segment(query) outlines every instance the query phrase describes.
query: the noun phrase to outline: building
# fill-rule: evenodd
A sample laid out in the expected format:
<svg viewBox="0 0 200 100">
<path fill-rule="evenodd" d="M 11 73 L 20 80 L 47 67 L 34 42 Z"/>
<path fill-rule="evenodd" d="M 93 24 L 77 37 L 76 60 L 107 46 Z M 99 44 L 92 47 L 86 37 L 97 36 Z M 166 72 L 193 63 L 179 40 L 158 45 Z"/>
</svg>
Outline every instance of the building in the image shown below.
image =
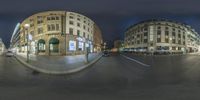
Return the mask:
<svg viewBox="0 0 200 100">
<path fill-rule="evenodd" d="M 94 27 L 94 51 L 102 51 L 103 47 L 103 43 L 102 34 L 100 33 L 102 33 L 99 27 L 95 24 Z"/>
<path fill-rule="evenodd" d="M 122 40 L 115 40 L 114 43 L 114 48 L 111 49 L 112 52 L 116 52 L 123 51 L 124 46 L 123 48 L 124 44 Z"/>
<path fill-rule="evenodd" d="M 155 53 L 169 53 L 167 54 L 173 53 L 171 54 L 176 53 L 180 54 L 185 53 L 197 52 L 199 51 L 200 41 L 200 37 L 198 33 L 192 28 L 189 25 L 173 21 L 164 19 L 151 19 L 153 20 L 148 20 L 140 22 L 131 26 L 128 28 L 127 29 L 125 33 L 125 40 L 124 38 L 125 46 L 125 50 L 128 51 L 138 52 Z"/>
<path fill-rule="evenodd" d="M 114 43 L 114 48 L 121 48 L 123 44 L 123 41 L 121 40 L 115 40 Z"/>
<path fill-rule="evenodd" d="M 4 44 L 1 38 L 0 39 L 0 55 L 2 55 L 5 51 L 6 49 Z"/>
<path fill-rule="evenodd" d="M 20 23 L 17 23 L 17 24 L 12 35 L 10 43 L 10 48 L 12 48 L 12 50 L 14 53 L 19 52 L 19 48 L 20 44 L 19 46 L 20 38 Z"/>
<path fill-rule="evenodd" d="M 71 55 L 84 54 L 86 50 L 86 49 L 90 52 L 94 52 L 101 51 L 101 45 L 102 39 L 101 32 L 97 25 L 89 18 L 83 15 L 74 12 L 62 11 L 45 11 L 47 12 L 43 12 L 35 14 L 25 19 L 20 25 L 20 27 L 16 27 L 13 37 L 11 40 L 11 44 L 13 44 L 13 48 L 17 48 L 17 52 L 26 53 L 28 50 L 30 54 L 42 55 Z"/>
</svg>

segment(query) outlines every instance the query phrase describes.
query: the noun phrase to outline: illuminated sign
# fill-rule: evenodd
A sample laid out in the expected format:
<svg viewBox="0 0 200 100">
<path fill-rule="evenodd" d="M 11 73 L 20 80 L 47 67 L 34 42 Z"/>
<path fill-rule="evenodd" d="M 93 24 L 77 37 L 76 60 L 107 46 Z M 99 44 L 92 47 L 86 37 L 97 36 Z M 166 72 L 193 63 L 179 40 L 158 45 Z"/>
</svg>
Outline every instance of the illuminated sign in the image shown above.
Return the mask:
<svg viewBox="0 0 200 100">
<path fill-rule="evenodd" d="M 79 42 L 79 45 L 78 46 L 81 51 L 85 50 L 84 49 L 84 47 L 83 42 Z"/>
<path fill-rule="evenodd" d="M 86 42 L 85 47 L 89 47 L 89 44 L 87 43 Z"/>
<path fill-rule="evenodd" d="M 76 41 L 69 41 L 69 50 L 72 51 L 76 51 Z"/>
<path fill-rule="evenodd" d="M 84 39 L 86 38 L 77 37 L 77 40 L 83 42 L 87 41 Z"/>
</svg>

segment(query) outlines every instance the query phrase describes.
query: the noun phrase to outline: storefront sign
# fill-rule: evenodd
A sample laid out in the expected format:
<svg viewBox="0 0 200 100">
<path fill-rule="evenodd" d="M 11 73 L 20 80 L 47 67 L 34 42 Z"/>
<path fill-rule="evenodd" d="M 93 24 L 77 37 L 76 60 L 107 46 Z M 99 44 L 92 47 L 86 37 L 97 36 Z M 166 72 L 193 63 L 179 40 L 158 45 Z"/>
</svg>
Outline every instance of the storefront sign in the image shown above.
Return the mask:
<svg viewBox="0 0 200 100">
<path fill-rule="evenodd" d="M 76 41 L 71 41 L 73 40 L 69 41 L 69 50 L 72 51 L 76 51 Z"/>
</svg>

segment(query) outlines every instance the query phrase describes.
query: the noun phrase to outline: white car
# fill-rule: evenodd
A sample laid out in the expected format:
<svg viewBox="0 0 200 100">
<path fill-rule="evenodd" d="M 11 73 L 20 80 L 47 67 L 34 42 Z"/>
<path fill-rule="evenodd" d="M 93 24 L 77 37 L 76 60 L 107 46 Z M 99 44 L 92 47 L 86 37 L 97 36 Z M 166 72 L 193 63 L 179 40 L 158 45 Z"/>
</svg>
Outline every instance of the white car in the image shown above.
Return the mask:
<svg viewBox="0 0 200 100">
<path fill-rule="evenodd" d="M 14 55 L 12 51 L 7 51 L 6 54 L 7 57 L 12 57 Z"/>
</svg>

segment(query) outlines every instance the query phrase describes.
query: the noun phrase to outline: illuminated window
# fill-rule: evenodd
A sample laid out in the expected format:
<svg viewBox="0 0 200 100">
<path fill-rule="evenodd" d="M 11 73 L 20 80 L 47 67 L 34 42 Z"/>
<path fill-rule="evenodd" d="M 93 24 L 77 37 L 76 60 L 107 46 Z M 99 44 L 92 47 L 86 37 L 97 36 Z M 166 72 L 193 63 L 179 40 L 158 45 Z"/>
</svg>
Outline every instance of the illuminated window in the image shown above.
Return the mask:
<svg viewBox="0 0 200 100">
<path fill-rule="evenodd" d="M 76 51 L 76 41 L 70 40 L 69 43 L 69 51 Z"/>
</svg>

